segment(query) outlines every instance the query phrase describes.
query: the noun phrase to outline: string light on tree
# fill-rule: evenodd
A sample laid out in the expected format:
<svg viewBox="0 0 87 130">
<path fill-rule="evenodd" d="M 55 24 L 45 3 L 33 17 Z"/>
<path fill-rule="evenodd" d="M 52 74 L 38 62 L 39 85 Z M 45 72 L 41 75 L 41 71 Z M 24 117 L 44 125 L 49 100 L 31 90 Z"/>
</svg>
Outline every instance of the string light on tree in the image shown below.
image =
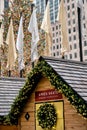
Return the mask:
<svg viewBox="0 0 87 130">
<path fill-rule="evenodd" d="M 32 4 L 33 0 L 19 0 L 21 1 L 17 0 L 12 1 L 14 2 L 10 2 L 10 8 L 6 9 L 4 12 L 3 18 L 4 20 L 3 19 L 4 31 L 4 51 L 2 64 L 2 68 L 3 76 L 7 76 L 7 71 L 6 67 L 7 59 L 7 52 L 8 48 L 6 44 L 5 44 L 7 33 L 8 31 L 10 18 L 12 18 L 13 22 L 14 33 L 15 37 L 15 42 L 17 39 L 18 30 L 20 19 L 20 14 L 22 11 L 23 19 L 23 23 L 24 39 L 24 61 L 25 65 L 24 74 L 23 76 L 26 76 L 27 72 L 28 74 L 30 69 L 31 69 L 31 55 L 30 51 L 31 43 L 31 35 L 28 31 L 28 26 L 31 15 L 31 2 Z M 43 55 L 44 43 L 44 41 L 45 37 L 43 33 L 39 30 L 40 36 L 40 40 L 38 44 L 38 51 L 39 55 Z M 17 70 L 18 70 L 18 61 L 16 61 L 16 64 L 14 69 L 13 67 L 12 74 L 14 76 L 19 76 L 19 74 Z M 40 30 L 40 28 L 41 22 L 40 24 L 38 20 L 38 26 Z M 40 18 L 40 14 L 37 14 L 37 20 L 38 18 L 39 16 Z"/>
</svg>

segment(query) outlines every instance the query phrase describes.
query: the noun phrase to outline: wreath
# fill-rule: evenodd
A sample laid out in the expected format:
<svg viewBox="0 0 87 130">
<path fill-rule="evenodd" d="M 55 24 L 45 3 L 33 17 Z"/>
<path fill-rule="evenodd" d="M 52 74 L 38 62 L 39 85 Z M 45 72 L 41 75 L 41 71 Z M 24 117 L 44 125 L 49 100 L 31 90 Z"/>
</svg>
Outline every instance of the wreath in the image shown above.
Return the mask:
<svg viewBox="0 0 87 130">
<path fill-rule="evenodd" d="M 45 128 L 50 129 L 56 125 L 57 121 L 57 115 L 56 110 L 54 106 L 54 105 L 46 103 L 42 105 L 41 105 L 37 111 L 37 119 L 40 127 L 41 126 L 44 130 Z"/>
</svg>

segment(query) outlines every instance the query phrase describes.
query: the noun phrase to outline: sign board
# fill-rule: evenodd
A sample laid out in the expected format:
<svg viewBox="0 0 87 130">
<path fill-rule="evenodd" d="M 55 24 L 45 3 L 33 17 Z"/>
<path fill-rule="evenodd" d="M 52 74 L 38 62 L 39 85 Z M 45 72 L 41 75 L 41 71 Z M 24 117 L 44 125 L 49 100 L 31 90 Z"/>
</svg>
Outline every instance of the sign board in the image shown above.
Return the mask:
<svg viewBox="0 0 87 130">
<path fill-rule="evenodd" d="M 60 93 L 58 93 L 58 91 L 54 89 L 50 89 L 50 90 L 39 91 L 35 92 L 35 101 L 37 102 L 42 101 L 46 101 L 53 100 L 62 99 L 62 94 Z"/>
</svg>

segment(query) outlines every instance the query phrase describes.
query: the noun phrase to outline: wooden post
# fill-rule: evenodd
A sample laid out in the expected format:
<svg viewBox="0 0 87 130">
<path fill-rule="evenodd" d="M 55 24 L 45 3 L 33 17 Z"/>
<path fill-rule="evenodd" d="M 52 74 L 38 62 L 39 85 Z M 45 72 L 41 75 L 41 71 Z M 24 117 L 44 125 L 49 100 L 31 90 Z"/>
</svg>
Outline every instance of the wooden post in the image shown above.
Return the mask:
<svg viewBox="0 0 87 130">
<path fill-rule="evenodd" d="M 82 41 L 81 28 L 81 10 L 78 6 L 77 10 L 78 14 L 78 23 L 79 35 L 79 50 L 80 48 L 79 52 L 80 56 L 80 60 L 82 63 L 83 59 L 83 55 L 82 51 L 83 53 L 82 48 Z"/>
</svg>

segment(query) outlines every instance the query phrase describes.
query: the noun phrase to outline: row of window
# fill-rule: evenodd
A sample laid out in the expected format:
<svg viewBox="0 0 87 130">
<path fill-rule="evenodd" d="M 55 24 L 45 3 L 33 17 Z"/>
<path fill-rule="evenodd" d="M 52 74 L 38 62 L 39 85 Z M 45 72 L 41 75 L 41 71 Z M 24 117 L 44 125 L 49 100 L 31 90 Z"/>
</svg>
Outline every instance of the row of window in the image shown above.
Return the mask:
<svg viewBox="0 0 87 130">
<path fill-rule="evenodd" d="M 73 2 L 71 6 L 72 9 L 75 8 L 75 4 Z M 67 6 L 67 11 L 70 10 L 70 5 Z"/>
<path fill-rule="evenodd" d="M 57 45 L 56 46 L 54 45 L 53 46 L 53 50 L 58 49 L 62 48 L 61 47 L 61 44 Z M 75 43 L 72 49 L 72 45 L 70 45 L 70 50 L 75 49 L 77 49 L 77 44 Z M 84 41 L 84 47 L 86 47 L 87 45 L 87 41 Z M 58 37 L 56 40 L 56 43 L 58 43 Z M 55 42 L 55 38 L 53 41 L 53 44 Z"/>
<path fill-rule="evenodd" d="M 73 35 L 73 37 L 71 36 L 69 36 L 69 42 L 77 40 L 76 39 L 76 35 Z M 61 42 L 61 37 L 58 38 L 60 39 L 56 38 L 58 39 L 53 39 L 53 44 L 56 43 Z M 53 35 L 54 35 L 54 34 L 53 33 Z"/>
<path fill-rule="evenodd" d="M 74 58 L 78 58 L 78 54 L 76 52 L 72 54 L 69 54 L 69 59 L 72 59 L 74 55 Z M 54 56 L 57 57 L 55 56 L 59 57 L 60 56 L 60 52 L 56 51 L 58 52 L 53 52 L 53 56 Z M 68 59 L 68 55 L 63 56 L 66 58 L 64 59 Z"/>
<path fill-rule="evenodd" d="M 53 50 L 60 49 L 61 49 L 61 44 L 55 46 L 53 46 Z M 77 49 L 77 44 L 74 44 L 74 49 Z M 70 50 L 72 50 L 72 45 L 70 45 Z"/>
<path fill-rule="evenodd" d="M 57 25 L 54 27 L 52 27 L 52 31 L 59 30 L 61 29 L 61 25 Z"/>
<path fill-rule="evenodd" d="M 76 52 L 72 53 L 74 54 L 65 55 L 65 59 L 67 59 L 70 58 L 68 59 L 78 58 L 78 53 Z M 60 56 L 60 52 L 58 50 L 57 52 L 53 52 L 53 56 Z M 87 50 L 84 50 L 84 56 L 87 56 Z"/>
<path fill-rule="evenodd" d="M 72 25 L 71 24 L 71 21 L 73 26 L 75 23 L 75 19 L 70 20 L 69 18 L 68 22 L 68 26 Z"/>
</svg>

